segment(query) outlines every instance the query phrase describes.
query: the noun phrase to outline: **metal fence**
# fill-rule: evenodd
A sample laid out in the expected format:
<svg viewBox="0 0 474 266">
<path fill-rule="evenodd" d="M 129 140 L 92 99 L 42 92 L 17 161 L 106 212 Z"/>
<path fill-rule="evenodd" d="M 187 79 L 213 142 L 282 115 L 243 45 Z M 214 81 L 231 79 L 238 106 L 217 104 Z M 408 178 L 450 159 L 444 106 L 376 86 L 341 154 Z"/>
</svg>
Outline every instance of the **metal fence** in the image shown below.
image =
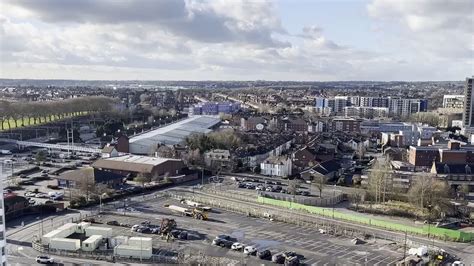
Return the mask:
<svg viewBox="0 0 474 266">
<path fill-rule="evenodd" d="M 303 213 L 293 210 L 284 209 L 265 205 L 254 204 L 243 202 L 238 202 L 232 199 L 235 195 L 230 195 L 215 197 L 220 193 L 208 194 L 200 193 L 172 192 L 168 196 L 177 199 L 187 199 L 199 202 L 213 207 L 217 207 L 231 212 L 242 213 L 250 217 L 255 217 L 269 219 L 275 221 L 318 229 L 322 229 L 321 232 L 336 236 L 344 236 L 350 238 L 357 237 L 363 239 L 382 239 L 392 241 L 401 244 L 405 244 L 405 238 L 404 234 L 397 234 L 351 224 Z M 425 244 L 414 239 L 409 235 L 406 242 L 408 247 L 417 247 Z"/>
</svg>

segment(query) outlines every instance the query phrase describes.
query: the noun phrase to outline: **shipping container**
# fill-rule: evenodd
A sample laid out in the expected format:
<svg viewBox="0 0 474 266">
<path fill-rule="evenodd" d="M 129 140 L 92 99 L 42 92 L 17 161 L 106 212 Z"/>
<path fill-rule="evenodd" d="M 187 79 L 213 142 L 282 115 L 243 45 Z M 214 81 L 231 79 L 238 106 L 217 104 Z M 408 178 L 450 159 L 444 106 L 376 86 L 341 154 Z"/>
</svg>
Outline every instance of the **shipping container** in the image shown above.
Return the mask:
<svg viewBox="0 0 474 266">
<path fill-rule="evenodd" d="M 93 235 L 101 235 L 105 238 L 109 238 L 112 237 L 112 228 L 102 227 L 92 226 L 90 226 L 86 228 L 85 233 L 86 236 L 89 237 Z"/>
<path fill-rule="evenodd" d="M 91 223 L 87 222 L 80 222 L 77 227 L 75 232 L 78 233 L 83 234 L 85 233 L 85 229 L 89 227 L 90 225 L 91 227 Z"/>
<path fill-rule="evenodd" d="M 130 237 L 128 241 L 128 245 L 133 246 L 145 248 L 152 248 L 152 238 L 148 237 Z"/>
<path fill-rule="evenodd" d="M 134 246 L 126 245 L 119 245 L 114 248 L 114 255 L 116 256 L 120 256 L 129 258 L 130 257 L 134 258 L 149 259 L 152 257 L 152 248 L 142 248 Z"/>
<path fill-rule="evenodd" d="M 58 238 L 52 238 L 49 247 L 52 249 L 64 250 L 71 251 L 76 251 L 80 249 L 80 240 L 78 239 Z"/>
<path fill-rule="evenodd" d="M 126 236 L 115 236 L 117 237 L 110 238 L 109 241 L 109 246 L 112 248 L 118 245 L 125 244 L 123 245 L 128 245 L 128 237 Z"/>
<path fill-rule="evenodd" d="M 54 238 L 64 238 L 69 236 L 75 232 L 77 228 L 77 224 L 73 223 L 67 223 L 57 229 L 50 232 L 42 236 L 42 243 L 46 245 L 50 244 L 51 240 Z"/>
<path fill-rule="evenodd" d="M 93 251 L 102 243 L 103 237 L 102 235 L 92 235 L 87 239 L 82 242 L 82 250 L 85 251 Z"/>
</svg>

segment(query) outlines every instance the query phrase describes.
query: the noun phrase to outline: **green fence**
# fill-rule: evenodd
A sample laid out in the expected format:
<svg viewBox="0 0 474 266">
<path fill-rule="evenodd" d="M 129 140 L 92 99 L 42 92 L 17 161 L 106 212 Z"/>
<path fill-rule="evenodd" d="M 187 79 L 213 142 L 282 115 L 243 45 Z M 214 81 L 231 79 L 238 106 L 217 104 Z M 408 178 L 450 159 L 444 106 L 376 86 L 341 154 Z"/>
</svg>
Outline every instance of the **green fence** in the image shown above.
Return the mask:
<svg viewBox="0 0 474 266">
<path fill-rule="evenodd" d="M 422 227 L 409 226 L 379 219 L 374 219 L 360 215 L 344 213 L 331 208 L 327 208 L 312 206 L 286 201 L 272 199 L 259 196 L 257 202 L 286 208 L 306 211 L 310 213 L 316 214 L 341 220 L 374 226 L 394 231 L 406 232 L 411 234 L 428 235 L 442 239 L 464 242 L 469 242 L 474 240 L 474 234 L 461 231 L 435 227 L 426 225 Z"/>
</svg>

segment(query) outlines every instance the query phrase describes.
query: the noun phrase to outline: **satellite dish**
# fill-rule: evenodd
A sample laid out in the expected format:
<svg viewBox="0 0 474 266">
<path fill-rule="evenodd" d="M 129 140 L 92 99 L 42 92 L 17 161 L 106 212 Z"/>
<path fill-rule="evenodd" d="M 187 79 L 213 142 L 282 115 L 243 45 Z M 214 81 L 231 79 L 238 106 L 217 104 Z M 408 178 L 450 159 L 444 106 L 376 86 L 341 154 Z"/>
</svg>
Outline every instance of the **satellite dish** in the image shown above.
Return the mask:
<svg viewBox="0 0 474 266">
<path fill-rule="evenodd" d="M 264 125 L 262 124 L 257 124 L 256 127 L 257 130 L 263 130 L 264 129 Z"/>
</svg>

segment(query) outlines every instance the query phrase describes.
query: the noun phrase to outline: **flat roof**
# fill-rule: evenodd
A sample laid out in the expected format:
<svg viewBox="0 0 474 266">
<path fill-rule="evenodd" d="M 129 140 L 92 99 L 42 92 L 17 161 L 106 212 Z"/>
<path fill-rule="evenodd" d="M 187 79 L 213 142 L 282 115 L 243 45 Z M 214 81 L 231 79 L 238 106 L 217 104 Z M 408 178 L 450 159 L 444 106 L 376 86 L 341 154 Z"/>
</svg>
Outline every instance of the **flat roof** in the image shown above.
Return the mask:
<svg viewBox="0 0 474 266">
<path fill-rule="evenodd" d="M 188 136 L 194 133 L 208 133 L 212 130 L 209 129 L 220 122 L 220 118 L 212 116 L 200 115 L 196 115 L 177 122 L 148 132 L 134 137 L 130 138 L 129 143 L 132 144 L 140 144 L 149 145 L 146 143 L 150 141 L 154 143 L 159 142 L 167 144 L 177 144 L 181 142 Z"/>
<path fill-rule="evenodd" d="M 171 160 L 180 161 L 179 159 L 175 159 L 158 157 L 141 156 L 137 155 L 127 155 L 123 156 L 115 157 L 103 159 L 101 160 L 108 161 L 121 162 L 130 163 L 143 164 L 155 166 Z"/>
<path fill-rule="evenodd" d="M 83 243 L 94 243 L 96 240 L 101 239 L 104 237 L 101 235 L 91 235 L 91 236 L 83 241 Z"/>
</svg>

